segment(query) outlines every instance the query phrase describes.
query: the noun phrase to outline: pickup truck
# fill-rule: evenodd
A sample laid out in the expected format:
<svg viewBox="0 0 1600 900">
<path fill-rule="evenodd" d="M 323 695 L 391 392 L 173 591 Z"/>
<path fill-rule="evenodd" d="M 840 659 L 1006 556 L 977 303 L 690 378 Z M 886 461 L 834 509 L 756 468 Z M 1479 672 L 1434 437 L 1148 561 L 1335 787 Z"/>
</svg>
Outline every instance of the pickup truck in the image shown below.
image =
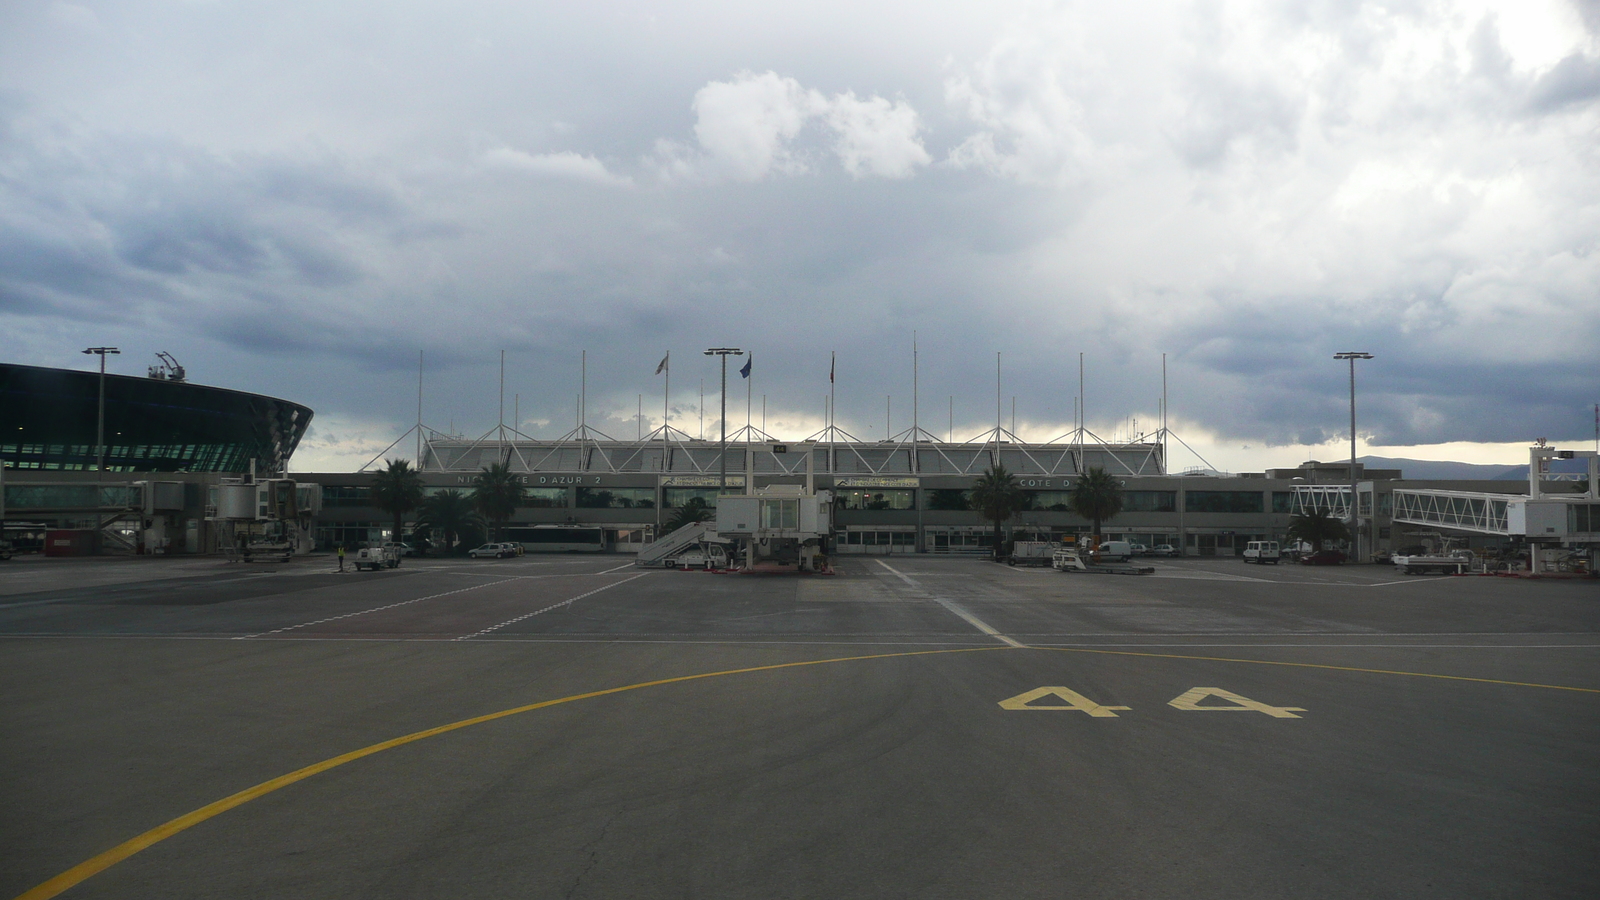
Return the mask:
<svg viewBox="0 0 1600 900">
<path fill-rule="evenodd" d="M 366 547 L 358 550 L 354 558 L 354 566 L 357 571 L 364 569 L 376 571 L 382 568 L 397 568 L 401 562 L 398 552 L 392 547 Z"/>
</svg>

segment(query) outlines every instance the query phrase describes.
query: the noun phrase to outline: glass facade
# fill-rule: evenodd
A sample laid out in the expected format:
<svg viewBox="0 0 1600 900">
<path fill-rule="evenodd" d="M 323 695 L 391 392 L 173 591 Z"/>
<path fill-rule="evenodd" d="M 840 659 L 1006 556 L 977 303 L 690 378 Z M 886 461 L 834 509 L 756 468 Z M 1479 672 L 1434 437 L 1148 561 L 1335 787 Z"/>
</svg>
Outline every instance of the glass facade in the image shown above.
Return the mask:
<svg viewBox="0 0 1600 900">
<path fill-rule="evenodd" d="M 1294 512 L 1294 492 L 1274 491 L 1272 494 L 1272 512 L 1276 513 L 1289 514 Z"/>
<path fill-rule="evenodd" d="M 176 472 L 245 472 L 253 460 L 264 475 L 287 461 L 311 422 L 312 411 L 304 406 L 264 396 L 181 382 L 107 374 L 105 378 L 104 451 L 105 471 Z M 92 471 L 96 468 L 100 378 L 98 372 L 0 364 L 0 459 L 6 468 L 51 471 Z"/>
<path fill-rule="evenodd" d="M 700 498 L 708 508 L 714 508 L 716 504 L 716 499 L 721 491 L 717 488 L 681 487 L 663 487 L 663 508 L 675 508 L 684 506 L 693 498 Z"/>
<path fill-rule="evenodd" d="M 1176 512 L 1176 491 L 1124 491 L 1124 512 Z"/>
<path fill-rule="evenodd" d="M 577 508 L 633 508 L 638 509 L 655 508 L 655 491 L 650 488 L 592 488 L 578 487 L 577 491 L 576 504 Z"/>
<path fill-rule="evenodd" d="M 834 501 L 836 508 L 850 510 L 907 510 L 915 508 L 915 491 L 911 489 L 860 489 L 844 488 L 836 491 Z"/>
<path fill-rule="evenodd" d="M 970 491 L 959 489 L 931 489 L 926 492 L 928 500 L 928 510 L 970 510 Z"/>
<path fill-rule="evenodd" d="M 1185 511 L 1193 513 L 1260 513 L 1264 511 L 1263 491 L 1186 491 L 1185 500 Z"/>
</svg>

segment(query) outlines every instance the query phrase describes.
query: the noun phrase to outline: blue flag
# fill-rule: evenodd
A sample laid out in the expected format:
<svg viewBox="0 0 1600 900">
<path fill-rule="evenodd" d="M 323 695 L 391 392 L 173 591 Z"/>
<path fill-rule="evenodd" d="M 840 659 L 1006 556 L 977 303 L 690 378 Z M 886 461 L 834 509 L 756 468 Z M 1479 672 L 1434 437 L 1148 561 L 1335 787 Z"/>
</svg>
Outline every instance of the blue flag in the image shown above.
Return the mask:
<svg viewBox="0 0 1600 900">
<path fill-rule="evenodd" d="M 740 370 L 740 375 L 745 378 L 749 378 L 751 374 L 753 363 L 753 354 L 751 354 L 745 365 Z"/>
</svg>

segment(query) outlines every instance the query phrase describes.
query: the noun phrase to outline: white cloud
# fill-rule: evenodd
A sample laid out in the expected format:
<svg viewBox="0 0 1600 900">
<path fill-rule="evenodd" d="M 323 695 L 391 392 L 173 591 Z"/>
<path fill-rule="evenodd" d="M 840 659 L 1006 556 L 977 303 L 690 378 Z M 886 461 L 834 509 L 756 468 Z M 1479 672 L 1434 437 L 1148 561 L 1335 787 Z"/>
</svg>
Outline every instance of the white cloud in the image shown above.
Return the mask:
<svg viewBox="0 0 1600 900">
<path fill-rule="evenodd" d="M 803 162 L 793 156 L 787 145 L 812 117 L 826 108 L 826 103 L 818 92 L 805 90 L 796 80 L 769 72 L 758 74 L 744 73 L 731 82 L 711 82 L 697 92 L 692 105 L 697 115 L 695 133 L 698 143 L 715 165 L 736 180 L 754 181 L 774 170 L 790 174 L 806 170 Z"/>
<path fill-rule="evenodd" d="M 892 102 L 875 94 L 864 99 L 849 91 L 829 97 L 769 70 L 759 74 L 744 72 L 729 81 L 712 81 L 699 90 L 694 99 L 696 147 L 660 139 L 649 162 L 664 178 L 726 178 L 738 181 L 757 181 L 772 175 L 797 175 L 812 171 L 825 150 L 809 149 L 800 141 L 808 125 L 817 124 L 833 135 L 832 152 L 852 177 L 906 178 L 932 160 L 919 139 L 922 126 L 917 112 L 904 100 Z"/>
<path fill-rule="evenodd" d="M 857 179 L 869 174 L 889 178 L 906 178 L 913 174 L 915 169 L 932 161 L 918 137 L 921 126 L 917 112 L 903 101 L 894 102 L 875 96 L 862 101 L 851 91 L 834 98 L 824 120 L 836 132 L 836 151 L 846 170 Z"/>
<path fill-rule="evenodd" d="M 632 177 L 617 175 L 609 171 L 603 162 L 595 157 L 571 152 L 562 152 L 536 155 L 506 147 L 499 147 L 485 152 L 481 158 L 484 165 L 521 171 L 544 176 L 590 182 L 610 186 L 632 186 Z"/>
</svg>

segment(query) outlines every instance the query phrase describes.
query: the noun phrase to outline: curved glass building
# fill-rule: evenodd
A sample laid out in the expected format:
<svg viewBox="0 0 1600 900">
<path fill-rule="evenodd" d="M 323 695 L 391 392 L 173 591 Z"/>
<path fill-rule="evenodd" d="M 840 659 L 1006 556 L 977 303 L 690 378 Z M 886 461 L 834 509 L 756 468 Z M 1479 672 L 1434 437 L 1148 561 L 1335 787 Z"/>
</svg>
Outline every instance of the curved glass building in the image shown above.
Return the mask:
<svg viewBox="0 0 1600 900">
<path fill-rule="evenodd" d="M 172 472 L 244 472 L 253 460 L 262 473 L 274 471 L 287 461 L 308 428 L 313 412 L 306 406 L 266 396 L 184 382 L 110 374 L 105 377 L 105 471 Z M 99 372 L 0 364 L 0 464 L 11 470 L 93 471 L 96 466 L 96 441 L 100 380 Z"/>
</svg>

